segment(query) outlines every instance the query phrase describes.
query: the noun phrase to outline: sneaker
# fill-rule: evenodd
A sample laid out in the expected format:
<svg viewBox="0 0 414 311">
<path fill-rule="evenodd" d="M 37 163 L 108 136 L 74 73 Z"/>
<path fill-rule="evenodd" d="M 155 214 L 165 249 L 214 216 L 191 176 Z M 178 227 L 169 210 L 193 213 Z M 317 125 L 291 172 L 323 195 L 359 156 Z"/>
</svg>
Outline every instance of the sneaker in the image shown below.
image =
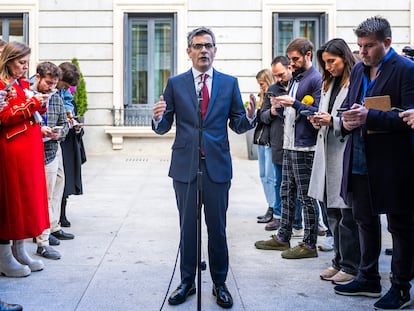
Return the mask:
<svg viewBox="0 0 414 311">
<path fill-rule="evenodd" d="M 355 277 L 355 275 L 349 274 L 341 270 L 336 275 L 331 278 L 332 283 L 335 284 L 339 285 L 340 284 L 346 284 L 351 282 Z"/>
<path fill-rule="evenodd" d="M 282 250 L 280 251 L 286 250 L 290 248 L 290 242 L 285 242 L 278 240 L 277 235 L 273 234 L 275 235 L 272 235 L 270 240 L 264 241 L 259 241 L 255 242 L 255 246 L 257 249 L 272 250 Z"/>
<path fill-rule="evenodd" d="M 50 234 L 48 239 L 49 241 L 49 245 L 55 246 L 60 245 L 60 240 L 55 237 L 54 235 Z"/>
<path fill-rule="evenodd" d="M 294 259 L 311 258 L 318 257 L 318 255 L 316 247 L 312 248 L 308 247 L 305 243 L 301 242 L 298 245 L 292 248 L 286 250 L 281 253 L 282 258 L 289 259 Z"/>
<path fill-rule="evenodd" d="M 411 303 L 410 295 L 410 291 L 408 290 L 402 290 L 392 286 L 388 292 L 380 299 L 374 304 L 374 309 L 402 309 L 409 306 Z"/>
<path fill-rule="evenodd" d="M 332 236 L 327 236 L 324 241 L 318 244 L 318 250 L 323 251 L 332 251 L 333 249 L 333 247 L 334 241 Z"/>
<path fill-rule="evenodd" d="M 326 234 L 327 229 L 326 227 L 319 224 L 318 225 L 318 230 L 317 232 L 318 236 L 325 236 Z"/>
<path fill-rule="evenodd" d="M 36 252 L 38 255 L 43 257 L 49 259 L 57 260 L 61 258 L 61 254 L 50 246 L 44 245 L 46 246 L 40 246 L 37 248 L 37 252 Z"/>
<path fill-rule="evenodd" d="M 281 220 L 280 219 L 272 218 L 274 219 L 270 221 L 270 222 L 266 224 L 265 229 L 267 231 L 271 231 L 278 230 L 280 228 L 281 224 Z"/>
<path fill-rule="evenodd" d="M 294 238 L 303 238 L 304 234 L 304 229 L 297 229 L 293 228 L 292 230 L 292 234 L 291 237 Z"/>
<path fill-rule="evenodd" d="M 370 285 L 372 284 L 358 282 L 357 280 L 354 280 L 350 282 L 351 283 L 340 285 L 336 285 L 334 288 L 335 293 L 337 294 L 349 296 L 364 296 L 368 297 L 377 298 L 381 297 L 381 286 L 380 284 L 374 285 Z"/>
<path fill-rule="evenodd" d="M 340 271 L 332 266 L 324 270 L 320 273 L 320 277 L 322 280 L 331 281 L 332 277 L 333 277 Z"/>
</svg>

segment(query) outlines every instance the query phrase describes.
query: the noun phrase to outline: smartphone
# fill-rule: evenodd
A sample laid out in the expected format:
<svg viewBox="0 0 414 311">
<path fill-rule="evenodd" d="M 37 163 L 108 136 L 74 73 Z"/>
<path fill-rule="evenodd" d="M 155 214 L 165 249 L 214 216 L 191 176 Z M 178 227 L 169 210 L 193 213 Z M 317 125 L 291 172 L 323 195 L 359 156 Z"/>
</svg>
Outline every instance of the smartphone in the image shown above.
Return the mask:
<svg viewBox="0 0 414 311">
<path fill-rule="evenodd" d="M 52 131 L 56 133 L 56 132 L 60 132 L 61 129 L 63 129 L 63 126 L 54 126 L 52 129 Z"/>
<path fill-rule="evenodd" d="M 336 109 L 337 113 L 337 117 L 341 116 L 343 112 L 350 110 L 347 108 L 343 108 L 341 107 Z"/>
<path fill-rule="evenodd" d="M 7 92 L 16 82 L 16 80 L 14 80 L 6 86 L 3 90 Z"/>
<path fill-rule="evenodd" d="M 303 110 L 299 112 L 301 113 L 300 114 L 304 116 L 309 116 L 314 115 L 317 113 L 309 110 Z"/>
<path fill-rule="evenodd" d="M 391 110 L 392 111 L 399 113 L 400 112 L 404 112 L 405 110 L 401 108 L 396 107 L 392 107 Z"/>
</svg>

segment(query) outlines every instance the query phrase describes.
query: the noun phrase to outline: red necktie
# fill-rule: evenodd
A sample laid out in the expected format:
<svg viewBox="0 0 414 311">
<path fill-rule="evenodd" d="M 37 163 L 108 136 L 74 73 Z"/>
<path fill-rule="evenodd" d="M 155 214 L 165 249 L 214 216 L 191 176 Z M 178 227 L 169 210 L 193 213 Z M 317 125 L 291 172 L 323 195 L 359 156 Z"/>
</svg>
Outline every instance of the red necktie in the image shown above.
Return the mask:
<svg viewBox="0 0 414 311">
<path fill-rule="evenodd" d="M 202 74 L 201 77 L 201 81 L 203 84 L 201 91 L 202 95 L 202 104 L 201 111 L 203 120 L 206 114 L 209 102 L 209 95 L 208 88 L 206 82 L 208 75 L 206 74 Z"/>
</svg>

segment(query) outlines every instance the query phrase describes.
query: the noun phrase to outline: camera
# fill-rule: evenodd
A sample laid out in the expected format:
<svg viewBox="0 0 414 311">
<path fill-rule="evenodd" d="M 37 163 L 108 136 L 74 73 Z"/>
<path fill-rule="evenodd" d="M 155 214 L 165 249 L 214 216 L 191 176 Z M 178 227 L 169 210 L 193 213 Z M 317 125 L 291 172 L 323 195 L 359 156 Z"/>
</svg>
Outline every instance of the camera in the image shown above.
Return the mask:
<svg viewBox="0 0 414 311">
<path fill-rule="evenodd" d="M 402 50 L 403 53 L 405 57 L 409 58 L 410 60 L 414 61 L 414 48 L 413 48 L 409 46 L 405 46 Z"/>
</svg>

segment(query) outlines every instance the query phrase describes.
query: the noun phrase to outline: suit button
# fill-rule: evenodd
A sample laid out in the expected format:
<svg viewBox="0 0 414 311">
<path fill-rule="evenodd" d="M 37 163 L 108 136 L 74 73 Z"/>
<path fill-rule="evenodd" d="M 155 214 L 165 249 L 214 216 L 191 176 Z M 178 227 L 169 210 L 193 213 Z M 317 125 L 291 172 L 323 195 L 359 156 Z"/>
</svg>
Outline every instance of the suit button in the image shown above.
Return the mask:
<svg viewBox="0 0 414 311">
<path fill-rule="evenodd" d="M 342 137 L 340 140 L 341 144 L 342 143 L 345 141 Z"/>
</svg>

